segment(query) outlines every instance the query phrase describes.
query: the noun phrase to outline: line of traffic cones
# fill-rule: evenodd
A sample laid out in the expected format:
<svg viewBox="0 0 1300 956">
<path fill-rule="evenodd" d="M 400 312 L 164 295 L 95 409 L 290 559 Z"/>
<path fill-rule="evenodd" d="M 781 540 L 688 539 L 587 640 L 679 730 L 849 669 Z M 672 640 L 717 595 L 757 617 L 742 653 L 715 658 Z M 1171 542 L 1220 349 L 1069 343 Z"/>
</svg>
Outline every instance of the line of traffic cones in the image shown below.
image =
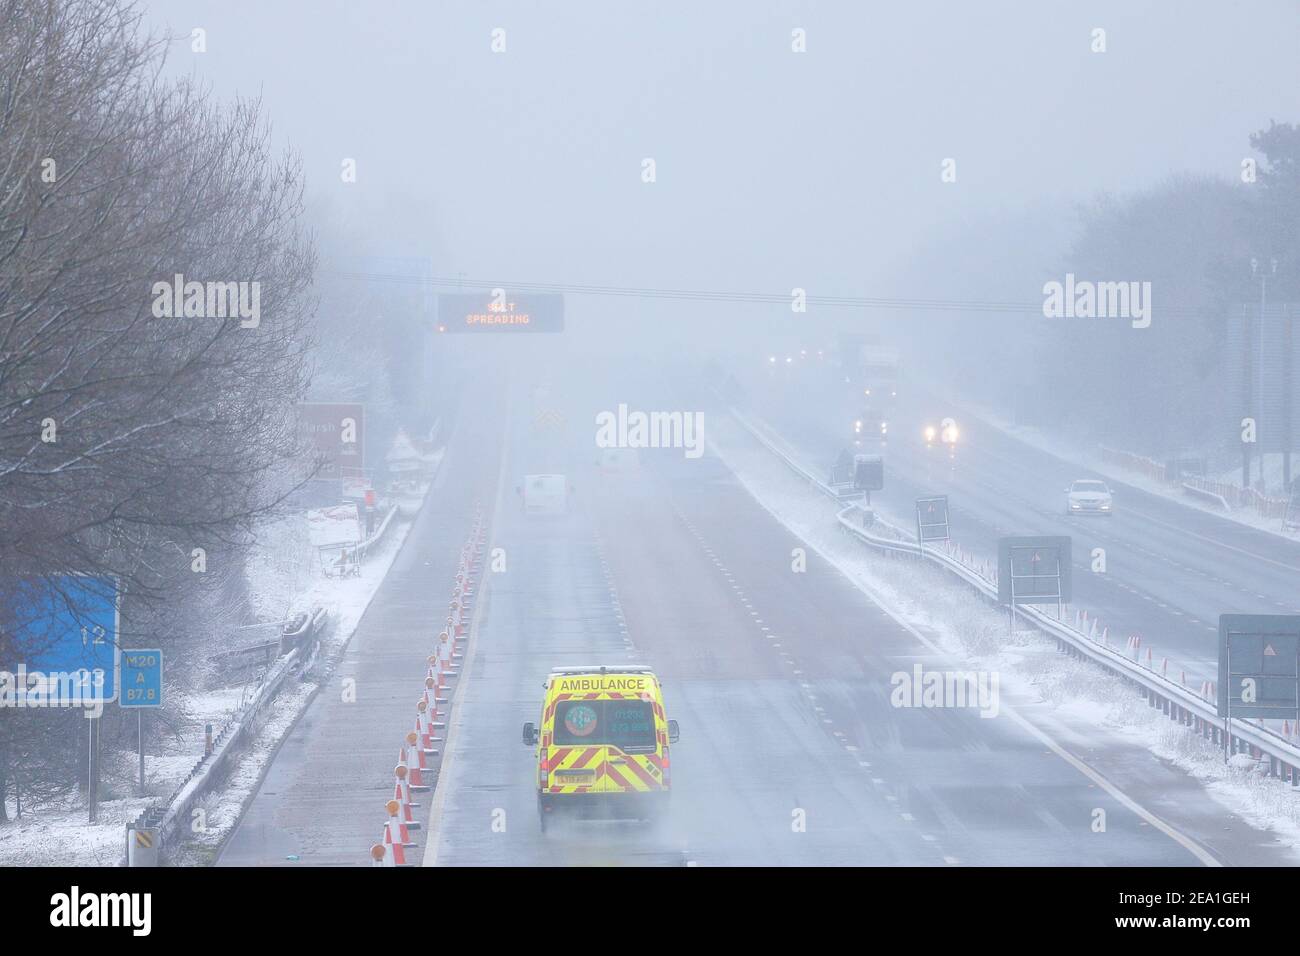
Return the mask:
<svg viewBox="0 0 1300 956">
<path fill-rule="evenodd" d="M 370 848 L 372 866 L 397 867 L 409 865 L 405 851 L 419 846 L 410 835 L 422 828 L 411 810 L 421 805 L 412 801 L 412 794 L 431 791 L 435 784 L 436 771 L 429 761 L 440 754 L 441 730 L 445 729 L 445 709 L 450 699 L 448 683 L 458 675 L 481 568 L 487 531 L 481 508 L 476 505 L 470 534 L 460 553 L 445 624 L 436 636 L 432 652 L 427 656 L 423 690 L 417 702 L 413 728 L 403 738 L 394 772 L 394 796 L 386 805 L 388 819 L 383 828 L 382 840 Z"/>
</svg>

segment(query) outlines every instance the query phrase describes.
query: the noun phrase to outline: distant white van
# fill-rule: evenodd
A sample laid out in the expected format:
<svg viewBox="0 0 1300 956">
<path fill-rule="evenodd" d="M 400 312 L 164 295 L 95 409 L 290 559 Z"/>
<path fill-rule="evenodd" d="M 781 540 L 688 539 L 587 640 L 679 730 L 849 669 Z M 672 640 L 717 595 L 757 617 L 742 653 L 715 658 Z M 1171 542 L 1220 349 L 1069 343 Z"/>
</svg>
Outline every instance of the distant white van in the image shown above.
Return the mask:
<svg viewBox="0 0 1300 956">
<path fill-rule="evenodd" d="M 569 487 L 565 475 L 526 475 L 519 490 L 523 503 L 525 512 L 531 514 L 562 514 L 567 512 L 568 508 Z"/>
</svg>

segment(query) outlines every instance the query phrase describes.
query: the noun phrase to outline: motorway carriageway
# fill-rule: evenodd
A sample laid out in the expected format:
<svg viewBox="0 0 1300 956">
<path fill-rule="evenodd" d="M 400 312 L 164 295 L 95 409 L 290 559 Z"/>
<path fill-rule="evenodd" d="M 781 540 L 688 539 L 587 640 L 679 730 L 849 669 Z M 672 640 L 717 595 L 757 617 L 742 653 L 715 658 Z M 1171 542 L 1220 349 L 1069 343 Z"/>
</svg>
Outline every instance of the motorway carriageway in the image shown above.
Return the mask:
<svg viewBox="0 0 1300 956">
<path fill-rule="evenodd" d="M 1183 773 L 1160 763 L 1145 750 L 1116 743 L 1107 763 L 1141 777 L 1145 795 L 1197 823 L 1214 856 L 1117 797 L 1082 767 L 1006 714 L 985 720 L 973 709 L 896 709 L 889 704 L 890 676 L 919 662 L 929 669 L 963 669 L 931 651 L 811 550 L 806 573 L 791 572 L 791 551 L 801 543 L 748 496 L 716 457 L 688 460 L 677 450 L 644 453 L 639 471 L 601 475 L 590 462 L 591 410 L 615 406 L 599 402 L 565 411 L 564 420 L 577 423 L 568 472 L 578 490 L 570 516 L 525 516 L 508 486 L 537 459 L 536 423 L 514 415 L 491 543 L 508 555 L 508 572 L 490 575 L 454 707 L 424 865 L 750 865 L 1196 865 L 1220 855 L 1229 862 L 1264 862 L 1258 849 L 1273 838 L 1239 825 L 1225 835 L 1225 812 Z M 520 743 L 522 723 L 538 719 L 545 675 L 555 665 L 650 664 L 663 679 L 668 715 L 681 723 L 682 739 L 672 750 L 673 809 L 660 826 L 607 822 L 558 822 L 543 835 L 536 820 L 533 749 Z M 696 408 L 677 395 L 641 407 Z M 1098 807 L 1108 815 L 1105 834 L 1090 828 Z"/>
<path fill-rule="evenodd" d="M 1217 622 L 1220 613 L 1300 614 L 1300 543 L 1128 486 L 1055 457 L 937 400 L 905 394 L 884 453 L 886 468 L 885 490 L 872 494 L 875 505 L 910 528 L 917 496 L 949 494 L 952 539 L 993 567 L 999 535 L 1069 535 L 1073 540 L 1073 607 L 1087 610 L 1109 628 L 1109 644 L 1123 648 L 1129 635 L 1141 637 L 1143 657 L 1150 646 L 1155 668 L 1168 655 L 1170 676 L 1176 680 L 1183 669 L 1192 688 L 1217 677 Z M 834 374 L 827 366 L 813 366 L 788 377 L 760 372 L 744 380 L 750 407 L 799 453 L 805 465 L 825 473 L 848 440 L 853 413 L 846 409 L 845 395 L 828 381 Z M 1065 488 L 1076 478 L 1101 478 L 1113 487 L 1115 512 L 1111 517 L 1065 515 Z M 921 436 L 925 422 L 938 423 L 947 414 L 959 424 L 960 437 L 952 466 L 945 447 L 926 448 Z M 1091 552 L 1098 547 L 1105 549 L 1106 574 L 1091 570 Z"/>
<path fill-rule="evenodd" d="M 716 458 L 687 459 L 674 449 L 647 454 L 638 472 L 601 475 L 593 464 L 592 409 L 613 408 L 631 390 L 630 376 L 591 404 L 567 397 L 561 409 L 516 398 L 504 430 L 500 403 L 480 398 L 463 410 L 439 480 L 335 671 L 286 739 L 220 859 L 222 865 L 364 865 L 383 824 L 398 741 L 410 724 L 431 636 L 427 620 L 439 614 L 476 496 L 493 510 L 490 547 L 505 549 L 507 570 L 486 576 L 462 674 L 457 680 L 437 789 L 420 795 L 417 860 L 427 865 L 570 864 L 1183 865 L 1283 861 L 1265 851 L 1274 838 L 1231 820 L 1190 778 L 1139 748 L 1117 743 L 1091 755 L 1070 742 L 1058 747 L 1007 714 L 983 720 L 974 709 L 895 709 L 889 703 L 890 677 L 919 663 L 928 669 L 964 669 L 925 646 L 810 549 L 806 574 L 791 572 L 791 550 L 803 545 L 750 497 Z M 555 665 L 647 663 L 663 678 L 669 715 L 682 723 L 682 741 L 673 748 L 674 805 L 660 826 L 582 821 L 541 833 L 536 820 L 533 751 L 519 740 L 523 722 L 537 719 L 545 676 Z M 569 474 L 577 490 L 572 515 L 540 518 L 522 515 L 513 488 L 523 474 L 549 471 Z M 1119 795 L 1085 765 L 1096 755 L 1108 775 L 1142 782 Z M 690 397 L 649 395 L 641 408 L 699 407 Z M 357 702 L 343 703 L 341 680 L 355 678 Z M 1106 833 L 1091 830 L 1096 808 L 1107 811 Z M 1175 825 L 1173 835 L 1146 808 Z M 495 503 L 481 492 L 500 486 Z"/>
</svg>

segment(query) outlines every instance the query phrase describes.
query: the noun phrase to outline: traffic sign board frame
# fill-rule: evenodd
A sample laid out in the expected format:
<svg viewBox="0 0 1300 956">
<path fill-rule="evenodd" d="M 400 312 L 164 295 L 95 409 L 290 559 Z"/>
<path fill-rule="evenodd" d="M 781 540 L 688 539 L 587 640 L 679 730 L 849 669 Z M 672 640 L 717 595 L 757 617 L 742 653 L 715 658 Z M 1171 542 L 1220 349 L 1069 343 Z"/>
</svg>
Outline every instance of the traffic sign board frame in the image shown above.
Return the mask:
<svg viewBox="0 0 1300 956">
<path fill-rule="evenodd" d="M 854 456 L 853 463 L 853 486 L 856 491 L 867 492 L 883 490 L 884 486 L 883 456 L 859 454 Z"/>
<path fill-rule="evenodd" d="M 998 557 L 998 600 L 1000 604 L 1011 606 L 1026 604 L 1068 604 L 1072 598 L 1071 538 L 1067 536 L 1008 536 L 999 538 Z"/>
<path fill-rule="evenodd" d="M 1300 615 L 1221 614 L 1219 620 L 1219 671 L 1217 712 L 1220 717 L 1265 718 L 1300 720 Z M 1247 692 L 1253 699 L 1244 701 Z"/>
<path fill-rule="evenodd" d="M 301 439 L 317 458 L 320 467 L 313 476 L 313 481 L 336 482 L 349 473 L 354 474 L 364 472 L 366 424 L 364 404 L 355 402 L 300 402 L 296 404 L 297 426 Z M 351 438 L 345 441 L 344 430 L 351 432 Z M 345 428 L 345 422 L 351 422 L 350 428 Z"/>
<path fill-rule="evenodd" d="M 163 688 L 162 675 L 163 653 L 160 649 L 123 649 L 121 653 L 119 706 L 123 708 L 143 708 L 156 709 L 163 707 Z M 139 703 L 135 697 L 136 693 L 145 694 L 144 700 Z"/>
<path fill-rule="evenodd" d="M 828 483 L 835 492 L 838 499 L 846 501 L 864 499 L 868 497 L 867 492 L 855 486 L 855 473 L 856 469 L 855 456 L 846 449 L 843 449 L 832 466 Z"/>
<path fill-rule="evenodd" d="M 915 508 L 918 540 L 922 546 L 928 541 L 950 541 L 950 514 L 947 494 L 936 496 L 920 497 L 915 500 Z M 939 509 L 939 515 L 935 515 L 935 509 Z"/>
<path fill-rule="evenodd" d="M 479 292 L 467 293 L 440 293 L 437 298 L 437 331 L 453 334 L 556 334 L 564 332 L 564 295 L 560 293 L 528 293 L 514 295 L 507 289 L 486 289 Z"/>
<path fill-rule="evenodd" d="M 85 673 L 90 679 L 78 681 L 76 687 L 66 685 L 76 699 L 63 700 L 64 682 L 51 679 L 44 683 L 44 706 L 77 707 L 104 705 L 116 700 L 120 683 L 120 584 L 116 577 L 69 574 L 43 578 L 26 578 L 11 582 L 14 606 L 21 621 L 18 633 L 26 635 L 20 642 L 21 664 L 29 674 L 62 675 Z M 96 693 L 93 674 L 103 673 L 103 683 Z"/>
</svg>

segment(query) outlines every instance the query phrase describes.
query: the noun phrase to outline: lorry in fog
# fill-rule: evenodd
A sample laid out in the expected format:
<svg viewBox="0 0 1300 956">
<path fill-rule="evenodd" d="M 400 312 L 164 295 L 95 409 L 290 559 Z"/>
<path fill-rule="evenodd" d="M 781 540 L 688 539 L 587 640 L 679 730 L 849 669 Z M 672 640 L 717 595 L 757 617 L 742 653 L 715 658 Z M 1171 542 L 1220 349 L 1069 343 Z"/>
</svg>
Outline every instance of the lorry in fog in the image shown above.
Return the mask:
<svg viewBox="0 0 1300 956">
<path fill-rule="evenodd" d="M 849 406 L 852 417 L 852 439 L 857 446 L 872 440 L 886 441 L 897 401 L 899 384 L 899 354 L 897 349 L 880 344 L 876 336 L 860 333 L 844 333 L 840 338 L 838 353 L 838 369 L 849 398 Z"/>
</svg>

